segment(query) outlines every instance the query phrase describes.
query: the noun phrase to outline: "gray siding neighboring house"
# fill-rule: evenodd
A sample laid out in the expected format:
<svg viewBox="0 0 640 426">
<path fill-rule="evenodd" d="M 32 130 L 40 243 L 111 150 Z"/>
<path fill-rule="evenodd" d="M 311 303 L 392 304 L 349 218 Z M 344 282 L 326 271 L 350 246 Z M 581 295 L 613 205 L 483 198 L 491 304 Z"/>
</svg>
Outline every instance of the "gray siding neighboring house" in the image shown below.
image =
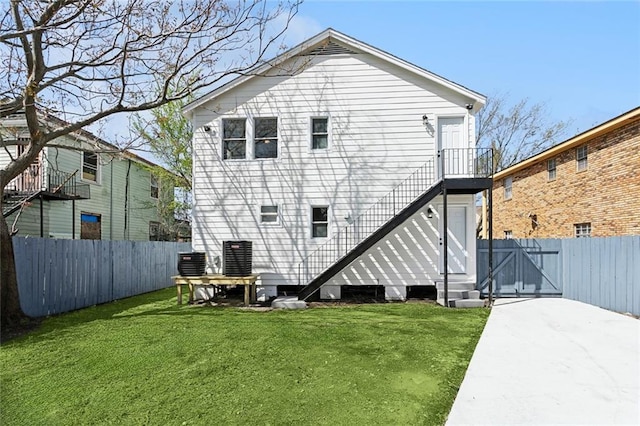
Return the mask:
<svg viewBox="0 0 640 426">
<path fill-rule="evenodd" d="M 154 239 L 155 230 L 161 219 L 158 214 L 158 195 L 172 191 L 157 191 L 151 187 L 155 181 L 147 167 L 155 165 L 129 151 L 121 152 L 114 146 L 84 130 L 56 139 L 54 146 L 45 147 L 36 162 L 20 176 L 6 186 L 3 214 L 15 203 L 30 195 L 36 195 L 22 211 L 16 224 L 17 236 L 26 236 L 69 239 L 140 240 Z M 0 129 L 6 144 L 0 152 L 0 167 L 9 163 L 11 155 L 16 156 L 27 141 L 23 135 L 28 135 L 23 117 L 13 116 L 0 120 Z M 8 215 L 7 220 L 10 228 L 20 210 Z"/>
</svg>

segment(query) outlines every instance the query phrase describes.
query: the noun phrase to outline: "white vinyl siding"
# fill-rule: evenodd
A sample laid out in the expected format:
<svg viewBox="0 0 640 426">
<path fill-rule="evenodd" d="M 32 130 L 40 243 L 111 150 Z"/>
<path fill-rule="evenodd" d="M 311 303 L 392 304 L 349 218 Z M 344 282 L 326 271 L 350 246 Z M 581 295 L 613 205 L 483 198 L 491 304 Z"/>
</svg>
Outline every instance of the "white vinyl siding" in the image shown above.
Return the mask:
<svg viewBox="0 0 640 426">
<path fill-rule="evenodd" d="M 193 111 L 194 127 L 211 126 L 213 134 L 222 134 L 221 122 L 228 118 L 247 117 L 247 129 L 253 129 L 252 120 L 262 117 L 278 117 L 278 161 L 224 161 L 221 138 L 212 138 L 203 132 L 196 132 L 194 140 L 194 201 L 193 250 L 206 250 L 210 258 L 221 254 L 222 241 L 244 239 L 253 241 L 254 268 L 265 284 L 296 284 L 298 263 L 327 240 L 312 237 L 312 219 L 308 206 L 331 206 L 328 213 L 329 238 L 346 225 L 345 216 L 357 217 L 435 155 L 436 138 L 425 131 L 421 118 L 426 112 L 431 116 L 465 116 L 467 99 L 369 55 L 361 54 L 304 58 L 304 70 L 296 74 L 252 79 Z M 313 150 L 311 133 L 312 119 L 328 117 L 329 149 Z M 256 206 L 266 205 L 265 199 L 278 200 L 280 227 L 262 227 Z M 474 135 L 474 116 L 467 116 L 468 135 Z M 285 63 L 282 69 L 295 69 L 295 64 Z M 409 227 L 412 237 L 418 239 L 417 230 Z M 468 268 L 468 277 L 474 276 L 475 268 Z M 467 250 L 473 251 L 475 246 L 471 242 Z M 423 254 L 415 253 L 416 263 Z M 403 242 L 410 242 L 412 238 L 405 236 Z M 393 274 L 385 280 L 393 281 Z M 473 137 L 464 139 L 472 143 Z"/>
</svg>

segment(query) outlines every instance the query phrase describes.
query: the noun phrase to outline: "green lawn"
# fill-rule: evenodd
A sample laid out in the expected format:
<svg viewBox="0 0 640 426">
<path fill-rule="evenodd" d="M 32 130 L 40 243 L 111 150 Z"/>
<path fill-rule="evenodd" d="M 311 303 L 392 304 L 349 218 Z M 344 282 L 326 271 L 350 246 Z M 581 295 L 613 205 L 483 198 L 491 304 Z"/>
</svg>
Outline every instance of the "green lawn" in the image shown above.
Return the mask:
<svg viewBox="0 0 640 426">
<path fill-rule="evenodd" d="M 176 305 L 173 288 L 47 319 L 37 332 L 3 344 L 0 350 L 0 422 L 4 425 L 130 424 L 135 425 L 248 424 L 323 424 L 338 425 L 443 424 L 449 411 L 489 312 L 484 309 L 447 309 L 431 304 L 382 304 L 315 308 L 302 311 L 252 311 L 239 309 Z"/>
</svg>

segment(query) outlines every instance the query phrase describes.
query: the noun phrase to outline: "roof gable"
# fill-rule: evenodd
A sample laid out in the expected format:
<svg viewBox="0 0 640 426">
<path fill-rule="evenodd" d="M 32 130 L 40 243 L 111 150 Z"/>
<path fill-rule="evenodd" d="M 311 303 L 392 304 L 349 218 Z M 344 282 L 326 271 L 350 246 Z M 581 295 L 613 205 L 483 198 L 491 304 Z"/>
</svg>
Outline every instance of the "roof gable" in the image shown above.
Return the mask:
<svg viewBox="0 0 640 426">
<path fill-rule="evenodd" d="M 403 60 L 388 53 L 329 28 L 286 52 L 260 66 L 256 67 L 246 75 L 238 77 L 191 102 L 183 107 L 183 113 L 188 116 L 197 108 L 209 101 L 256 77 L 263 75 L 284 62 L 296 56 L 315 56 L 349 54 L 354 55 L 362 53 L 366 53 L 395 65 L 431 82 L 438 84 L 470 99 L 476 108 L 483 106 L 486 101 L 485 96 L 422 68 Z"/>
</svg>

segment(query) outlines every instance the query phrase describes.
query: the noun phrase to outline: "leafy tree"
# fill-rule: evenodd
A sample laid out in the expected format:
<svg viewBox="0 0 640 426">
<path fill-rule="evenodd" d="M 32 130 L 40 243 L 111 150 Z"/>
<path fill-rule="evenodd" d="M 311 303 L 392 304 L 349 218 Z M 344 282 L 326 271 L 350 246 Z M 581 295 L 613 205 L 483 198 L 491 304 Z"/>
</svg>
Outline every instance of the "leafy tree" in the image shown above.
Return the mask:
<svg viewBox="0 0 640 426">
<path fill-rule="evenodd" d="M 161 234 L 168 238 L 173 239 L 184 230 L 185 224 L 190 222 L 192 179 L 192 139 L 193 131 L 190 123 L 181 112 L 183 106 L 190 101 L 192 97 L 187 97 L 163 105 L 151 111 L 151 119 L 147 119 L 137 114 L 133 117 L 132 126 L 134 133 L 141 139 L 143 144 L 163 166 L 149 167 L 150 172 L 159 180 L 162 193 L 158 200 L 158 208 L 161 221 Z M 170 93 L 178 90 L 171 88 Z"/>
<path fill-rule="evenodd" d="M 24 152 L 0 169 L 0 204 L 4 196 L 4 187 L 25 170 L 43 148 L 59 137 L 72 133 L 117 113 L 149 110 L 186 97 L 198 90 L 208 88 L 228 76 L 246 73 L 263 61 L 266 52 L 278 47 L 276 43 L 297 11 L 299 0 L 292 0 L 277 4 L 261 0 L 193 0 L 185 1 L 163 0 L 9 0 L 0 3 L 0 119 L 16 113 L 23 113 L 26 119 L 30 140 Z M 0 253 L 1 257 L 0 308 L 2 325 L 20 321 L 24 317 L 19 304 L 13 247 L 5 217 L 0 220 Z M 52 128 L 43 126 L 41 118 L 53 115 L 63 120 Z M 6 142 L 0 139 L 0 149 L 6 149 Z M 195 78 L 196 70 L 208 70 Z"/>
<path fill-rule="evenodd" d="M 499 94 L 488 98 L 487 103 L 476 115 L 476 137 L 477 147 L 494 148 L 494 172 L 506 168 L 540 152 L 558 142 L 565 133 L 569 122 L 550 120 L 545 104 L 541 103 L 531 104 L 527 98 L 512 104 L 505 95 Z"/>
</svg>

